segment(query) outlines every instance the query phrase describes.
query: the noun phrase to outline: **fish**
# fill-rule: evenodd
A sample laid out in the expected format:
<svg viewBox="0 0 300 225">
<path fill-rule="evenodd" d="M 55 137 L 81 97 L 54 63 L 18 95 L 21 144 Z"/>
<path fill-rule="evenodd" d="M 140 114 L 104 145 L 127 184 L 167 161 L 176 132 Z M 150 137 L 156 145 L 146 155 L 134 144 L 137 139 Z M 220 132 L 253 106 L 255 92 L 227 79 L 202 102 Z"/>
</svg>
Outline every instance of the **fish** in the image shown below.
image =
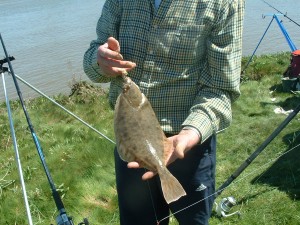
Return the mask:
<svg viewBox="0 0 300 225">
<path fill-rule="evenodd" d="M 123 80 L 123 89 L 117 99 L 114 112 L 114 130 L 117 150 L 120 157 L 123 161 L 130 162 L 138 162 L 140 166 L 145 168 L 158 174 L 160 179 L 163 195 L 168 204 L 177 200 L 187 194 L 180 183 L 171 173 L 166 166 L 166 157 L 172 149 L 172 141 L 167 138 L 163 131 L 152 107 L 146 96 L 142 93 L 136 83 L 132 81 L 130 77 L 125 74 L 122 76 Z"/>
</svg>

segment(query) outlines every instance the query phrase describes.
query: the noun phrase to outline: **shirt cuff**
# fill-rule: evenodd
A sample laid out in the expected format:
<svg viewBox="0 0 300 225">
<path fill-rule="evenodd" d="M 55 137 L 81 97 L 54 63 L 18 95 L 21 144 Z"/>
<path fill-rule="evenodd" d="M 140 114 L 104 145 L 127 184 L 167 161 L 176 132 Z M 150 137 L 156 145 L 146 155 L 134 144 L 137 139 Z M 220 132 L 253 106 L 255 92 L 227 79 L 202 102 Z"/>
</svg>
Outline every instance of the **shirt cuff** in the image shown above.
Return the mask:
<svg viewBox="0 0 300 225">
<path fill-rule="evenodd" d="M 184 130 L 187 126 L 187 130 L 188 128 L 192 128 L 197 131 L 199 135 L 201 138 L 201 143 L 202 143 L 210 137 L 214 132 L 213 126 L 211 121 L 209 117 L 206 114 L 197 112 L 192 112 L 187 118 L 182 125 Z"/>
<path fill-rule="evenodd" d="M 190 126 L 185 126 L 181 129 L 184 130 L 191 130 L 197 134 L 200 139 L 201 139 L 201 135 L 198 129 L 194 127 Z"/>
</svg>

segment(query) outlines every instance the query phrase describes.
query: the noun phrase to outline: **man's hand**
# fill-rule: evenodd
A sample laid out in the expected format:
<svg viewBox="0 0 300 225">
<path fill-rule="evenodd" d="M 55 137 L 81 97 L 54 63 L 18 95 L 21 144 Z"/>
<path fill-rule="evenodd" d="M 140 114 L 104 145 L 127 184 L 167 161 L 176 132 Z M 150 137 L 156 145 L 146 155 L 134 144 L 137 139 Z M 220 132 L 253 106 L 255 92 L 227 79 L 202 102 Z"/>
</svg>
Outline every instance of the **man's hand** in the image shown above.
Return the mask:
<svg viewBox="0 0 300 225">
<path fill-rule="evenodd" d="M 167 138 L 172 141 L 173 145 L 172 151 L 170 153 L 166 160 L 166 165 L 168 165 L 178 159 L 183 159 L 185 155 L 185 153 L 201 141 L 201 139 L 198 134 L 193 130 L 183 130 L 179 133 L 180 134 Z M 142 177 L 143 181 L 151 178 L 157 174 L 151 171 L 147 171 Z M 139 163 L 135 162 L 129 162 L 128 164 L 128 168 L 140 168 L 140 167 Z"/>
<path fill-rule="evenodd" d="M 97 62 L 99 66 L 101 72 L 104 76 L 113 77 L 119 76 L 123 74 L 125 69 L 126 73 L 136 67 L 136 63 L 129 61 L 125 61 L 124 62 L 123 57 L 120 53 L 120 47 L 119 43 L 115 38 L 111 37 L 110 37 L 105 44 L 99 46 L 97 54 Z"/>
</svg>

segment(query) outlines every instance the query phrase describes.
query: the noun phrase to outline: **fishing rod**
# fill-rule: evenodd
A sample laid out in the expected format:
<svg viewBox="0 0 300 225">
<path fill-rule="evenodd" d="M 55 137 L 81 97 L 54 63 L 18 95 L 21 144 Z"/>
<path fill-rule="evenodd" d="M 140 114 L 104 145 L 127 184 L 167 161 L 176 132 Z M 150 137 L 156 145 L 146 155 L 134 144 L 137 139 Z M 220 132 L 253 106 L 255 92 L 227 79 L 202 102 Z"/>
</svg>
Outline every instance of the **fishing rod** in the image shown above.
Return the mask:
<svg viewBox="0 0 300 225">
<path fill-rule="evenodd" d="M 72 218 L 68 216 L 60 196 L 56 188 L 47 166 L 43 152 L 37 136 L 35 132 L 28 113 L 23 99 L 22 94 L 19 87 L 18 82 L 14 73 L 13 68 L 4 43 L 1 33 L 0 32 L 0 36 L 1 42 L 10 71 L 12 76 L 21 105 L 27 121 L 29 129 L 31 133 L 33 139 L 45 172 L 51 189 L 53 198 L 55 202 L 59 214 L 56 218 L 56 221 L 57 225 L 74 225 Z M 89 225 L 88 219 L 84 218 L 83 222 L 79 223 L 79 225 Z"/>
<path fill-rule="evenodd" d="M 261 0 L 270 7 L 272 8 L 281 14 L 285 17 L 289 19 L 290 21 L 294 23 L 300 27 L 300 24 L 293 20 L 285 14 L 280 11 L 270 4 L 264 0 Z"/>
<path fill-rule="evenodd" d="M 22 189 L 25 206 L 29 225 L 33 225 L 32 218 L 29 205 L 28 199 L 26 191 L 26 188 L 23 175 L 21 162 L 20 159 L 19 154 L 17 141 L 11 111 L 11 109 L 7 92 L 5 80 L 4 73 L 8 71 L 8 68 L 4 67 L 3 68 L 3 64 L 7 62 L 7 59 L 2 59 L 4 60 L 0 60 L 0 70 L 2 78 L 3 84 L 4 93 L 6 102 L 6 104 L 8 115 L 10 126 L 11 135 L 13 140 L 13 144 L 15 153 L 15 157 L 17 164 L 19 175 L 21 185 Z M 14 60 L 14 57 L 10 57 L 9 56 L 10 60 Z"/>
<path fill-rule="evenodd" d="M 79 121 L 92 130 L 104 138 L 109 141 L 113 144 L 115 144 L 115 141 L 114 141 L 108 137 L 86 122 L 78 116 L 58 103 L 53 99 L 46 95 L 46 94 L 39 90 L 29 83 L 16 74 L 15 73 L 16 78 L 21 81 L 21 82 L 29 87 L 47 99 L 67 113 L 72 116 Z M 11 74 L 10 70 L 8 70 L 8 73 Z"/>
<path fill-rule="evenodd" d="M 221 194 L 225 188 L 226 188 L 244 171 L 251 163 L 267 146 L 288 124 L 298 113 L 300 110 L 300 103 L 288 116 L 273 132 L 257 149 L 253 152 L 227 180 L 219 187 L 215 193 L 215 198 Z M 225 214 L 229 212 L 232 207 L 236 205 L 236 201 L 233 197 L 229 197 L 227 198 L 223 198 L 219 204 L 217 204 L 216 210 L 218 214 L 220 214 L 225 217 L 230 215 L 239 214 L 239 212 L 238 211 L 234 213 L 227 215 Z"/>
<path fill-rule="evenodd" d="M 226 197 L 228 198 L 223 198 L 219 205 L 215 202 L 216 206 L 217 204 L 216 211 L 218 216 L 227 217 L 236 214 L 240 216 L 241 215 L 240 211 L 236 211 L 235 213 L 227 214 L 236 203 L 236 200 L 232 197 Z M 300 143 L 284 153 L 274 158 L 263 165 L 259 167 L 247 174 L 242 178 L 236 181 L 235 184 L 242 181 L 243 180 L 247 177 L 254 174 L 266 166 L 274 162 L 274 161 L 279 159 L 285 155 L 289 154 L 292 151 L 300 147 Z M 207 199 L 215 196 L 216 192 L 209 195 L 185 207 L 178 210 L 179 211 L 174 212 L 158 221 L 157 224 L 158 225 L 163 221 L 174 216 L 179 213 L 190 208 L 199 203 Z M 228 189 L 229 185 L 233 185 L 233 182 L 226 187 Z"/>
</svg>

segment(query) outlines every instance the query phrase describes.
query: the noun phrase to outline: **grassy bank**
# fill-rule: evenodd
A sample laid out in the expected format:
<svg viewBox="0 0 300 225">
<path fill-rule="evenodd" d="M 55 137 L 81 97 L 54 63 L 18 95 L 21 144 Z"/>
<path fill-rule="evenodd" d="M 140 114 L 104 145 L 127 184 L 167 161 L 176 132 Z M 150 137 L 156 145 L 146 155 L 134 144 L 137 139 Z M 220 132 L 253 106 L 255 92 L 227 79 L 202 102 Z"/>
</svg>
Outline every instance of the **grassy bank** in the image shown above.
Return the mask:
<svg viewBox="0 0 300 225">
<path fill-rule="evenodd" d="M 118 225 L 118 207 L 114 177 L 113 144 L 44 98 L 40 97 L 26 102 L 27 109 L 44 152 L 46 161 L 53 179 L 61 195 L 67 211 L 73 217 L 75 224 L 81 222 L 83 217 L 88 217 L 91 224 L 98 225 Z M 300 224 L 300 171 L 299 167 L 300 119 L 299 114 L 287 126 L 231 185 L 218 197 L 217 202 L 228 196 L 234 196 L 239 204 L 232 209 L 241 211 L 242 217 L 219 218 L 214 211 L 211 221 L 211 225 L 224 224 L 275 224 Z M 280 79 L 289 64 L 289 53 L 255 57 L 243 74 L 241 87 L 242 95 L 233 106 L 234 119 L 231 127 L 218 135 L 217 176 L 217 186 L 218 188 L 265 140 L 285 119 L 286 115 L 273 113 L 275 108 L 281 107 L 285 110 L 294 109 L 300 102 L 300 97 L 298 93 L 283 93 Z M 22 109 L 18 101 L 12 101 L 11 105 L 14 123 L 27 192 L 34 224 L 55 224 L 55 218 L 57 214 L 48 183 L 25 119 Z M 7 113 L 6 104 L 0 103 L 0 128 L 1 132 L 0 147 L 0 224 L 14 224 L 21 225 L 28 224 L 19 180 Z M 74 86 L 72 97 L 60 95 L 54 97 L 56 101 L 113 140 L 113 112 L 109 107 L 107 100 L 107 93 L 101 89 L 86 83 L 81 83 Z M 246 65 L 249 58 L 243 58 L 243 65 Z M 178 224 L 173 219 L 172 225 Z"/>
</svg>

